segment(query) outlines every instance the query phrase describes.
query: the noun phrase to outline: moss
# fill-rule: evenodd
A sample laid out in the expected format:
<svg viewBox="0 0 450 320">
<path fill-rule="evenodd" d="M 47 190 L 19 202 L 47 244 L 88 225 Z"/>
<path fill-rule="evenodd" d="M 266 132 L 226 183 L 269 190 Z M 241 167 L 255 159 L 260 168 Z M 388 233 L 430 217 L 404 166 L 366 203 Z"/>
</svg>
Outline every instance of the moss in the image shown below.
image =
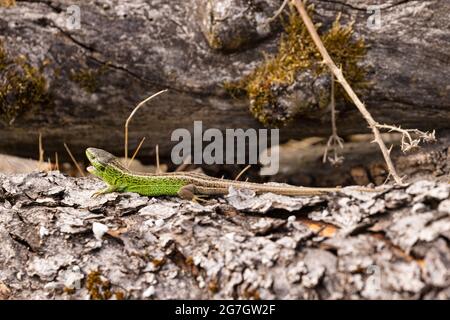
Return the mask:
<svg viewBox="0 0 450 320">
<path fill-rule="evenodd" d="M 76 289 L 74 288 L 64 287 L 63 290 L 63 292 L 67 293 L 69 295 L 73 295 L 76 291 Z"/>
<path fill-rule="evenodd" d="M 213 33 L 209 33 L 211 34 L 206 34 L 206 38 L 208 43 L 211 48 L 216 49 L 221 49 L 223 46 L 222 40 L 219 37 L 219 36 Z"/>
<path fill-rule="evenodd" d="M 87 276 L 86 287 L 90 295 L 90 299 L 95 300 L 101 300 L 110 299 L 112 296 L 111 287 L 111 283 L 106 279 L 102 275 L 100 271 L 91 271 Z"/>
<path fill-rule="evenodd" d="M 264 62 L 260 65 L 249 75 L 237 83 L 225 83 L 224 86 L 227 91 L 234 96 L 243 92 L 248 96 L 250 103 L 250 112 L 264 125 L 280 126 L 285 124 L 290 118 L 274 117 L 279 107 L 277 99 L 286 88 L 294 83 L 297 75 L 301 72 L 309 71 L 318 77 L 325 72 L 328 72 L 327 67 L 321 63 L 322 59 L 301 18 L 295 9 L 291 7 L 288 20 L 283 22 L 284 32 L 279 42 L 278 53 L 274 56 L 266 57 Z M 366 47 L 362 39 L 353 40 L 353 25 L 341 26 L 338 17 L 329 30 L 320 35 L 331 56 L 337 65 L 341 66 L 346 77 L 350 84 L 357 88 L 362 86 L 367 71 L 357 64 L 365 57 Z M 322 97 L 318 97 L 320 106 L 328 105 Z M 337 100 L 342 94 L 342 90 L 338 89 L 336 95 Z M 314 13 L 311 5 L 308 9 L 310 16 Z"/>
<path fill-rule="evenodd" d="M 257 289 L 253 289 L 249 290 L 250 289 L 245 289 L 243 293 L 243 295 L 246 299 L 259 300 L 261 299 L 260 295 Z"/>
<path fill-rule="evenodd" d="M 114 295 L 117 300 L 121 300 L 125 299 L 125 293 L 119 290 L 113 291 L 111 283 L 108 279 L 104 277 L 100 271 L 96 270 L 97 271 L 91 271 L 87 276 L 86 283 L 86 287 L 92 300 L 106 300 L 111 299 Z"/>
<path fill-rule="evenodd" d="M 93 93 L 98 90 L 99 84 L 98 78 L 105 73 L 107 68 L 107 64 L 106 64 L 96 69 L 84 68 L 80 68 L 78 71 L 72 70 L 69 76 L 70 80 L 78 84 L 81 88 L 85 90 L 89 93 Z"/>
<path fill-rule="evenodd" d="M 8 63 L 7 53 L 5 48 L 4 47 L 3 43 L 0 39 L 0 71 L 2 71 L 7 67 Z"/>
<path fill-rule="evenodd" d="M 220 30 L 220 29 L 213 33 L 206 35 L 206 38 L 210 47 L 216 50 L 221 50 L 225 52 L 232 52 L 242 47 L 253 39 L 249 35 L 243 34 L 238 33 L 233 30 Z"/>
<path fill-rule="evenodd" d="M 218 292 L 220 288 L 217 280 L 215 279 L 211 280 L 208 284 L 208 289 L 212 294 L 213 292 L 213 294 Z"/>
<path fill-rule="evenodd" d="M 125 293 L 121 291 L 116 291 L 114 294 L 116 299 L 119 300 L 124 300 L 125 298 Z"/>
<path fill-rule="evenodd" d="M 12 124 L 16 118 L 28 110 L 35 106 L 43 106 L 49 104 L 50 98 L 48 93 L 46 80 L 42 72 L 44 65 L 39 68 L 32 66 L 25 57 L 21 56 L 16 58 L 11 58 L 4 47 L 3 43 L 0 39 L 0 119 L 8 124 Z"/>
<path fill-rule="evenodd" d="M 230 22 L 220 22 L 217 24 L 213 24 L 209 30 L 204 32 L 204 35 L 208 43 L 211 48 L 217 50 L 221 50 L 225 52 L 231 52 L 236 50 L 240 48 L 247 43 L 251 42 L 252 38 L 252 34 L 247 31 L 249 30 L 244 30 L 241 28 L 237 28 L 237 25 L 231 24 L 230 26 Z M 240 23 L 235 21 L 238 25 Z"/>
<path fill-rule="evenodd" d="M 159 268 L 163 266 L 165 263 L 166 262 L 165 259 L 158 259 L 154 258 L 156 259 L 152 259 L 152 262 L 155 268 Z"/>
<path fill-rule="evenodd" d="M 0 0 L 0 7 L 11 7 L 16 5 L 15 0 Z"/>
<path fill-rule="evenodd" d="M 191 267 L 195 266 L 194 259 L 192 256 L 190 256 L 186 258 L 185 261 L 185 262 L 187 266 L 191 266 Z"/>
<path fill-rule="evenodd" d="M 365 79 L 368 72 L 366 68 L 360 65 L 364 58 L 367 52 L 367 48 L 363 39 L 353 40 L 353 23 L 343 27 L 339 21 L 339 17 L 338 17 L 329 31 L 322 38 L 324 44 L 333 60 L 342 70 L 347 80 L 352 86 L 354 90 L 365 88 L 369 85 L 368 84 Z M 341 86 L 336 86 L 337 98 L 345 97 L 347 97 L 345 92 Z M 324 65 L 322 65 L 321 72 L 328 71 L 328 68 Z"/>
</svg>

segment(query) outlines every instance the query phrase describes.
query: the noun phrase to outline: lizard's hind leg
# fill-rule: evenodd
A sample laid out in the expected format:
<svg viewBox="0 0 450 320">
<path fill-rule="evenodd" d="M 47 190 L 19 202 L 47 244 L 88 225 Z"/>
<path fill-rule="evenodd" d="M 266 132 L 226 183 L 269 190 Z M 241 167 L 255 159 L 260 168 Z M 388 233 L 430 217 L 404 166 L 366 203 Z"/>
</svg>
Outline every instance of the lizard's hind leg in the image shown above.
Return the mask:
<svg viewBox="0 0 450 320">
<path fill-rule="evenodd" d="M 180 198 L 187 200 L 189 200 L 195 202 L 205 202 L 208 200 L 204 199 L 208 197 L 211 195 L 199 193 L 197 187 L 192 184 L 188 184 L 190 185 L 186 185 L 181 188 L 180 189 L 177 194 Z"/>
<path fill-rule="evenodd" d="M 188 184 L 190 185 L 183 186 L 177 193 L 180 198 L 189 200 L 194 201 L 207 201 L 202 198 L 205 198 L 213 196 L 224 195 L 228 193 L 228 189 L 224 188 L 220 188 L 206 187 L 196 186 L 192 184 Z"/>
<path fill-rule="evenodd" d="M 201 199 L 205 197 L 204 195 L 200 195 L 196 194 L 196 189 L 195 185 L 191 184 L 181 187 L 177 193 L 178 196 L 182 199 L 193 201 L 194 202 L 205 201 L 207 200 Z"/>
</svg>

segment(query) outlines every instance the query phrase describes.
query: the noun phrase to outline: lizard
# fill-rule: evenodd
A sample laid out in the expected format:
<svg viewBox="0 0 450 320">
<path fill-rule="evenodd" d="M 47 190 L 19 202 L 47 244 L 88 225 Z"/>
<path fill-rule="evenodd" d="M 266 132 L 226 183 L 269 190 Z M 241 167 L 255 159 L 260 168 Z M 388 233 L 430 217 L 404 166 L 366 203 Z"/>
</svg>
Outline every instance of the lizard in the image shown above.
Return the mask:
<svg viewBox="0 0 450 320">
<path fill-rule="evenodd" d="M 286 184 L 264 184 L 224 179 L 212 177 L 205 174 L 189 172 L 147 173 L 134 172 L 128 169 L 121 163 L 117 157 L 106 151 L 101 149 L 91 147 L 86 149 L 86 155 L 91 165 L 87 169 L 88 172 L 100 178 L 108 185 L 107 188 L 100 190 L 94 193 L 95 196 L 112 192 L 134 192 L 144 196 L 177 196 L 184 199 L 191 200 L 197 200 L 202 197 L 227 195 L 230 187 L 253 190 L 256 194 L 267 193 L 290 196 L 310 196 L 321 195 L 340 191 L 341 187 L 331 188 L 300 187 Z M 376 189 L 364 187 L 356 189 L 358 191 L 372 192 Z"/>
</svg>

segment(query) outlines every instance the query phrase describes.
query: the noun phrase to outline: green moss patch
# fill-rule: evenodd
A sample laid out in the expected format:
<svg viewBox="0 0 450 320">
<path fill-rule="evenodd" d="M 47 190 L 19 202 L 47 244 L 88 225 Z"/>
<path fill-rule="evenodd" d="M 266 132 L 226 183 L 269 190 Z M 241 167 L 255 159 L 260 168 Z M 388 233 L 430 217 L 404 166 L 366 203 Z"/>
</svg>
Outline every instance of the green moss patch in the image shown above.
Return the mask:
<svg viewBox="0 0 450 320">
<path fill-rule="evenodd" d="M 269 57 L 249 75 L 237 83 L 225 83 L 225 88 L 233 95 L 243 92 L 248 96 L 250 103 L 250 111 L 262 124 L 269 126 L 280 126 L 286 124 L 290 117 L 279 117 L 278 99 L 290 85 L 294 83 L 297 75 L 301 72 L 311 72 L 317 77 L 329 71 L 325 65 L 321 63 L 322 59 L 301 18 L 295 9 L 291 7 L 287 21 L 283 22 L 285 32 L 281 37 L 278 48 L 278 53 Z M 321 38 L 334 61 L 337 65 L 342 67 L 345 76 L 351 85 L 355 88 L 363 86 L 367 71 L 358 64 L 364 57 L 366 53 L 366 47 L 362 39 L 353 39 L 353 25 L 341 26 L 339 16 L 328 31 L 321 32 Z M 344 96 L 342 90 L 338 87 L 336 95 L 337 99 Z M 313 15 L 313 8 L 311 5 L 308 9 L 310 15 Z"/>
<path fill-rule="evenodd" d="M 84 90 L 89 93 L 93 93 L 98 90 L 99 84 L 100 83 L 98 78 L 104 74 L 105 74 L 109 64 L 105 64 L 96 69 L 86 68 L 81 68 L 78 70 L 71 70 L 69 77 L 70 80 L 78 84 Z"/>
<path fill-rule="evenodd" d="M 25 57 L 21 56 L 17 58 L 11 58 L 4 47 L 3 43 L 0 39 L 0 120 L 11 125 L 17 117 L 28 110 L 37 105 L 41 106 L 50 103 L 46 80 L 42 73 L 42 69 L 37 68 L 31 65 Z"/>
</svg>

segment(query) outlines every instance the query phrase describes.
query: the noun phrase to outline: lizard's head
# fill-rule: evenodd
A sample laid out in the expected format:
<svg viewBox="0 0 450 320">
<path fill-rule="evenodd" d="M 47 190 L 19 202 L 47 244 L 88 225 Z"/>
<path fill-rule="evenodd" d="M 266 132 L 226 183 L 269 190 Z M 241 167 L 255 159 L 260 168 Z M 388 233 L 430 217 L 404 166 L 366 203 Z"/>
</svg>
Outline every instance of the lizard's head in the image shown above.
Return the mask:
<svg viewBox="0 0 450 320">
<path fill-rule="evenodd" d="M 90 147 L 86 149 L 86 155 L 92 166 L 88 167 L 87 171 L 103 179 L 108 168 L 112 163 L 116 161 L 116 157 L 110 153 L 104 150 Z"/>
</svg>

